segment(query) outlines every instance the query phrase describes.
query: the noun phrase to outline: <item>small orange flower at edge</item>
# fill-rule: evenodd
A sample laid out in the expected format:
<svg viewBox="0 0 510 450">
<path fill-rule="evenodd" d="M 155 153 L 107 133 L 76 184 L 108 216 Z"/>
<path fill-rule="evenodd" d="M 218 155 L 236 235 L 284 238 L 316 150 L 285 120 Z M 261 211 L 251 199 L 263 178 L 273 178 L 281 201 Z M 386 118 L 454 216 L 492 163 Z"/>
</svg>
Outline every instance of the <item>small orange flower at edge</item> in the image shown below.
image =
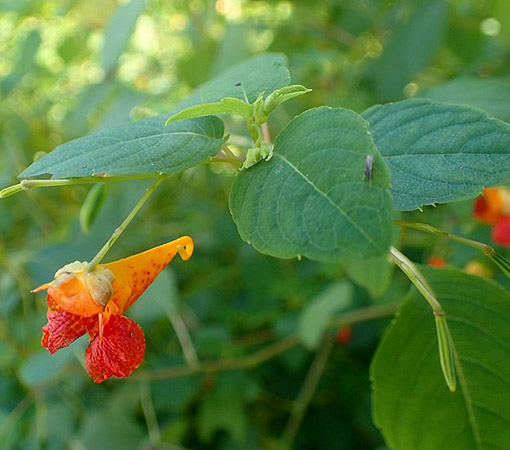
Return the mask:
<svg viewBox="0 0 510 450">
<path fill-rule="evenodd" d="M 48 307 L 47 317 L 48 323 L 42 328 L 43 334 L 41 343 L 52 354 L 88 332 L 90 339 L 90 343 L 85 352 L 85 364 L 88 374 L 97 384 L 112 376 L 127 377 L 141 364 L 145 350 L 145 340 L 143 332 L 139 325 L 130 319 L 122 315 L 141 295 L 178 252 L 183 260 L 189 259 L 193 252 L 193 241 L 189 236 L 181 238 L 146 251 L 114 262 L 98 265 L 94 271 L 87 273 L 87 263 L 76 262 L 66 265 L 56 273 L 53 281 L 37 288 L 33 292 L 46 290 Z"/>
</svg>

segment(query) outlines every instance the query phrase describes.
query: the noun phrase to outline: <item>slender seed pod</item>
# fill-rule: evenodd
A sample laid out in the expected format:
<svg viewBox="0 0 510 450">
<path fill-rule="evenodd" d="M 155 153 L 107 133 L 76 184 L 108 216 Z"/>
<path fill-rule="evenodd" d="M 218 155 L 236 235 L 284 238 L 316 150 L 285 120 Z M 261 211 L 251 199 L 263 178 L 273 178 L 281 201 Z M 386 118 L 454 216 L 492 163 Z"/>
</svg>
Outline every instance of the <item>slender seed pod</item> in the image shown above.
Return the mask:
<svg viewBox="0 0 510 450">
<path fill-rule="evenodd" d="M 104 183 L 96 183 L 90 190 L 81 208 L 79 217 L 82 230 L 85 234 L 89 233 L 91 227 L 95 221 L 100 210 L 103 204 L 105 196 L 105 187 Z"/>
<path fill-rule="evenodd" d="M 456 391 L 456 374 L 455 367 L 454 350 L 452 340 L 444 314 L 434 314 L 435 318 L 437 333 L 440 362 L 441 368 L 448 387 L 452 393 Z"/>
</svg>

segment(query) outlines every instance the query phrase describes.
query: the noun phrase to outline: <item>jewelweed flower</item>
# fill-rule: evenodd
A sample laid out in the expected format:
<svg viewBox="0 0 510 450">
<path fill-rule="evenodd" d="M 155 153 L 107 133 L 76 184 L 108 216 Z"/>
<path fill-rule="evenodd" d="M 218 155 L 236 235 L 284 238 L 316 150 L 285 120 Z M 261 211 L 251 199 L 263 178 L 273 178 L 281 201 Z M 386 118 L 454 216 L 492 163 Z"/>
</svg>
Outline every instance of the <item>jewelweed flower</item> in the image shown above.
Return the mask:
<svg viewBox="0 0 510 450">
<path fill-rule="evenodd" d="M 185 260 L 189 259 L 193 252 L 193 241 L 189 236 L 181 238 L 146 251 L 111 263 L 100 264 L 91 272 L 87 272 L 88 264 L 84 262 L 74 262 L 63 267 L 56 273 L 53 281 L 37 288 L 33 292 L 46 290 L 48 307 L 47 316 L 48 322 L 43 328 L 42 345 L 52 354 L 88 333 L 91 341 L 85 352 L 85 364 L 87 372 L 97 384 L 112 376 L 127 377 L 141 364 L 145 350 L 145 340 L 143 332 L 138 324 L 122 314 L 134 303 L 170 262 L 177 253 Z"/>
<path fill-rule="evenodd" d="M 494 226 L 492 232 L 492 239 L 494 243 L 503 246 L 510 246 L 510 189 L 499 187 L 494 188 L 484 188 L 484 195 L 475 200 L 473 212 L 474 217 L 484 223 Z"/>
<path fill-rule="evenodd" d="M 442 257 L 438 256 L 430 256 L 427 261 L 427 265 L 434 267 L 443 267 L 447 265 L 447 263 Z"/>
</svg>

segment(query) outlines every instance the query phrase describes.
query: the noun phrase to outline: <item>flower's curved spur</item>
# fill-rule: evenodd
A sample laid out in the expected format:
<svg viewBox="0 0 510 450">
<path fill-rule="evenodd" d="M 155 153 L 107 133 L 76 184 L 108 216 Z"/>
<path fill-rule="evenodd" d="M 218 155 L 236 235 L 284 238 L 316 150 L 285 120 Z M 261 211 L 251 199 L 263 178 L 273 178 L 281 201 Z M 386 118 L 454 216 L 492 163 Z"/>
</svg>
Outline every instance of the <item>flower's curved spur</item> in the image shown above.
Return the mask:
<svg viewBox="0 0 510 450">
<path fill-rule="evenodd" d="M 142 362 L 145 349 L 145 340 L 142 329 L 132 320 L 122 315 L 142 294 L 178 252 L 183 260 L 189 259 L 193 252 L 193 241 L 189 236 L 181 238 L 146 251 L 111 263 L 98 265 L 93 271 L 89 272 L 87 262 L 76 262 L 66 265 L 56 273 L 53 281 L 37 288 L 33 292 L 47 290 L 48 322 L 42 329 L 43 335 L 41 343 L 51 354 L 68 345 L 85 334 L 89 334 L 90 342 L 85 355 L 85 366 L 92 379 L 99 383 L 112 376 L 125 377 L 131 374 Z"/>
</svg>

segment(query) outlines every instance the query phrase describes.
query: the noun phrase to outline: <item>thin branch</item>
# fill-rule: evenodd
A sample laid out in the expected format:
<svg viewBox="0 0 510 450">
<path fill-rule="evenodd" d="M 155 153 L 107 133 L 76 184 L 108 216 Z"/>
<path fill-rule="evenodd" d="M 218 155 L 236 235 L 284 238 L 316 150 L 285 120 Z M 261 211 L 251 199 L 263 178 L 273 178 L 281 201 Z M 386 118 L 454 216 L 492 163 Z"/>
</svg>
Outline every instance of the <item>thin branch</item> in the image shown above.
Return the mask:
<svg viewBox="0 0 510 450">
<path fill-rule="evenodd" d="M 335 335 L 332 333 L 327 334 L 312 363 L 306 377 L 300 392 L 293 406 L 290 417 L 286 425 L 282 438 L 283 442 L 290 448 L 298 432 L 306 412 L 325 368 L 335 341 Z"/>
<path fill-rule="evenodd" d="M 149 371 L 136 373 L 126 379 L 131 381 L 148 380 L 158 380 L 185 377 L 201 373 L 227 371 L 241 369 L 247 369 L 256 367 L 269 360 L 299 345 L 301 340 L 297 334 L 294 334 L 281 340 L 269 345 L 254 353 L 243 357 L 220 360 L 201 364 L 199 367 L 181 366 L 176 366 Z M 335 328 L 375 319 L 386 317 L 394 314 L 398 310 L 398 305 L 394 304 L 382 305 L 371 306 L 347 312 L 341 315 L 330 324 L 329 328 Z"/>
<path fill-rule="evenodd" d="M 170 314 L 169 317 L 178 339 L 188 366 L 193 367 L 200 367 L 200 362 L 188 330 L 185 323 L 180 314 L 176 313 L 174 314 Z"/>
<path fill-rule="evenodd" d="M 147 426 L 149 438 L 151 444 L 155 449 L 159 445 L 161 438 L 161 434 L 153 404 L 151 391 L 151 387 L 149 382 L 141 382 L 139 386 L 140 394 L 140 402 Z"/>
</svg>

